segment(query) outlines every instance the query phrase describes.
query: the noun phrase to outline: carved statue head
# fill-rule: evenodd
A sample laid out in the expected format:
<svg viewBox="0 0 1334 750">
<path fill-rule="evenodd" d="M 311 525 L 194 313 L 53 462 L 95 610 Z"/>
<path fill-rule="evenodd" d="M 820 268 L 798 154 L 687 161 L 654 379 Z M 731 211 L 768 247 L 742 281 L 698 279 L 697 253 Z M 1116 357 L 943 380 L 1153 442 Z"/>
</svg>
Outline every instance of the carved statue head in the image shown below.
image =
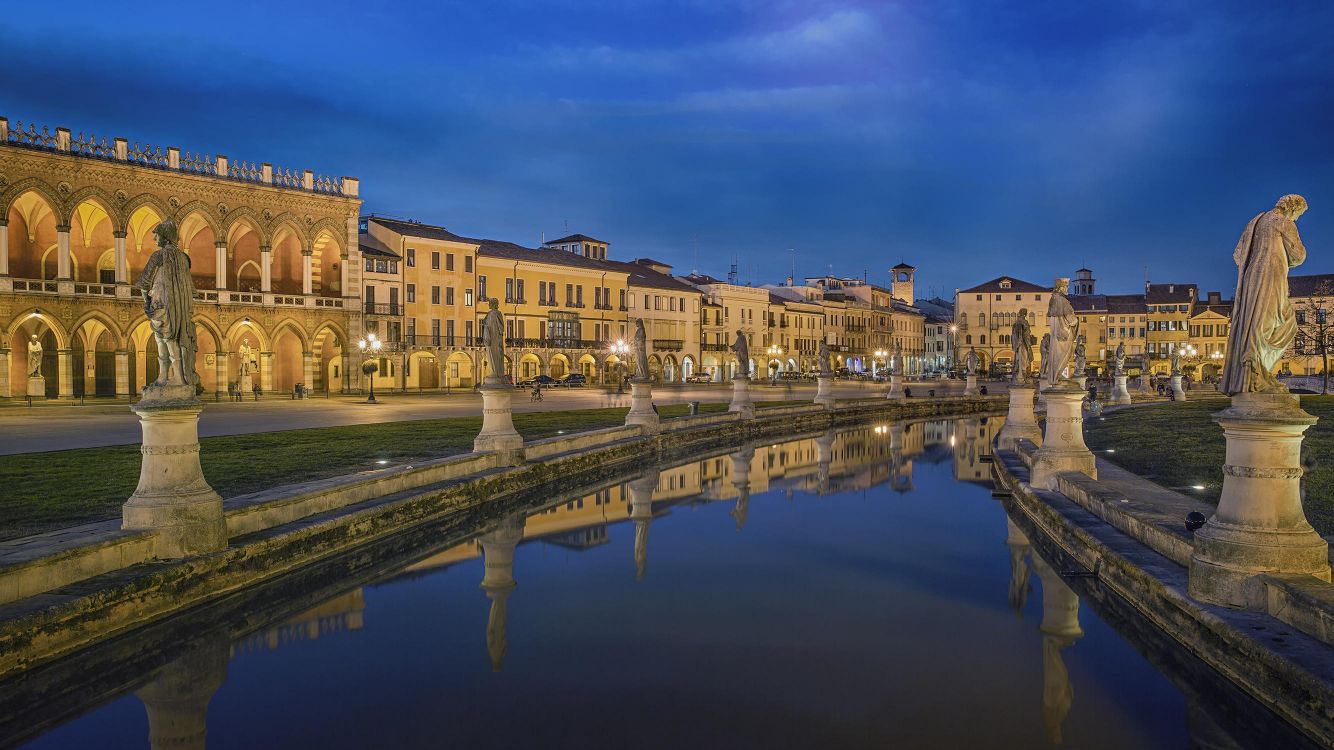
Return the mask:
<svg viewBox="0 0 1334 750">
<path fill-rule="evenodd" d="M 30 338 L 33 343 L 37 343 L 38 341 L 38 337 L 36 334 L 32 334 Z"/>
<path fill-rule="evenodd" d="M 1026 320 L 1027 316 L 1027 308 L 1020 308 L 1018 315 L 1018 319 L 1022 320 Z"/>
<path fill-rule="evenodd" d="M 1289 219 L 1294 221 L 1302 215 L 1308 208 L 1307 201 L 1301 196 L 1297 194 L 1289 194 L 1278 199 L 1275 207 L 1285 216 Z"/>
<path fill-rule="evenodd" d="M 491 297 L 488 302 L 488 306 L 490 310 L 497 310 L 499 305 L 497 298 Z"/>
<path fill-rule="evenodd" d="M 159 247 L 174 246 L 178 243 L 178 228 L 172 219 L 168 218 L 161 221 L 154 230 L 155 239 Z"/>
<path fill-rule="evenodd" d="M 1069 285 L 1069 277 L 1058 277 L 1055 281 L 1053 291 L 1054 293 L 1063 295 L 1067 294 Z"/>
</svg>

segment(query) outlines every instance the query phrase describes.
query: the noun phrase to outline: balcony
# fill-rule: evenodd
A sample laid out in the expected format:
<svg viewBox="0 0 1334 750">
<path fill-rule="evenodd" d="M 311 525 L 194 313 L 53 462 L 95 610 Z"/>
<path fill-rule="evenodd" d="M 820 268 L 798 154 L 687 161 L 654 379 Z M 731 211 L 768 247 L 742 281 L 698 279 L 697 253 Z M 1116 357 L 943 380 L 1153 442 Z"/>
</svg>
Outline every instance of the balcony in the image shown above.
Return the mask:
<svg viewBox="0 0 1334 750">
<path fill-rule="evenodd" d="M 400 304 L 396 303 L 381 303 L 365 302 L 363 310 L 366 315 L 397 316 L 402 314 L 402 308 Z"/>
<path fill-rule="evenodd" d="M 654 351 L 680 351 L 684 346 L 684 340 L 660 339 L 653 340 L 653 347 Z"/>
<path fill-rule="evenodd" d="M 68 280 L 44 280 L 0 277 L 0 292 L 85 297 L 126 302 L 142 300 L 144 292 L 138 287 L 123 283 L 117 284 L 94 283 Z M 215 305 L 224 304 L 238 304 L 262 306 L 311 307 L 341 309 L 345 306 L 343 297 L 324 297 L 313 295 L 251 291 L 218 290 L 202 284 L 194 290 L 193 296 L 196 302 Z"/>
<path fill-rule="evenodd" d="M 730 350 L 730 345 L 725 343 L 720 343 L 716 344 L 710 343 L 704 343 L 701 347 L 702 351 L 711 351 L 724 352 Z"/>
</svg>

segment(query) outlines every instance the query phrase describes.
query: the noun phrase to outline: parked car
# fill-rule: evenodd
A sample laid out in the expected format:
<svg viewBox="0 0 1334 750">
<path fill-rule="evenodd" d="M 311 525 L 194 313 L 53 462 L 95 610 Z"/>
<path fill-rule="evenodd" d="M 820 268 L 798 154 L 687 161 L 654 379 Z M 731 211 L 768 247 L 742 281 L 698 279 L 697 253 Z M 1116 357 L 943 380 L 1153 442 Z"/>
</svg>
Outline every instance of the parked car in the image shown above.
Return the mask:
<svg viewBox="0 0 1334 750">
<path fill-rule="evenodd" d="M 562 380 L 556 382 L 556 384 L 568 387 L 583 387 L 587 385 L 586 377 L 581 373 L 571 373 Z"/>
<path fill-rule="evenodd" d="M 532 387 L 536 386 L 547 387 L 552 387 L 560 384 L 556 379 L 546 375 L 539 375 L 535 377 L 523 380 L 518 383 L 518 387 Z"/>
<path fill-rule="evenodd" d="M 707 383 L 712 382 L 712 375 L 706 371 L 701 373 L 696 373 L 691 375 L 686 378 L 686 383 Z"/>
</svg>

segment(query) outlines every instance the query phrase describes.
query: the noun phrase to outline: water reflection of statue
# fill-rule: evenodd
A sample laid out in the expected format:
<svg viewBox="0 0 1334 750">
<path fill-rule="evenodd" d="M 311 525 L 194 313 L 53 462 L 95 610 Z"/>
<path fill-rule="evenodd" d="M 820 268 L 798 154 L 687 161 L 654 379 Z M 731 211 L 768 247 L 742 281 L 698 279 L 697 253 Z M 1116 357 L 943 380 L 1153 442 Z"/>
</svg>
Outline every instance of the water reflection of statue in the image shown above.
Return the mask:
<svg viewBox="0 0 1334 750">
<path fill-rule="evenodd" d="M 41 369 L 43 354 L 43 347 L 37 335 L 33 333 L 27 345 L 27 376 L 32 378 L 41 377 Z"/>
<path fill-rule="evenodd" d="M 1238 277 L 1226 351 L 1227 355 L 1218 389 L 1229 395 L 1246 392 L 1285 393 L 1289 390 L 1273 376 L 1274 367 L 1297 334 L 1296 318 L 1289 297 L 1288 270 L 1305 262 L 1306 252 L 1294 222 L 1307 210 L 1307 202 L 1300 195 L 1290 194 L 1280 198 L 1274 208 L 1253 218 L 1246 227 L 1234 251 L 1234 260 L 1238 268 Z"/>
<path fill-rule="evenodd" d="M 483 553 L 484 575 L 481 586 L 491 602 L 486 631 L 487 649 L 494 671 L 500 671 L 507 648 L 507 599 L 516 585 L 513 576 L 513 560 L 514 550 L 522 538 L 526 517 L 521 511 L 503 520 L 497 527 L 480 538 Z"/>
<path fill-rule="evenodd" d="M 1011 572 L 1008 593 L 1008 601 L 1017 618 L 1020 617 L 1031 589 L 1030 570 L 1026 558 L 1030 550 L 1029 542 L 1026 536 L 1007 515 L 1007 535 L 1006 544 L 1009 549 Z"/>
<path fill-rule="evenodd" d="M 732 466 L 732 483 L 737 492 L 737 500 L 731 515 L 735 519 L 737 532 L 742 530 L 748 518 L 748 505 L 750 490 L 750 474 L 755 450 L 751 447 L 747 446 L 730 455 Z"/>
<path fill-rule="evenodd" d="M 750 367 L 749 360 L 748 339 L 742 331 L 737 330 L 735 341 L 731 348 L 735 354 L 739 365 L 739 373 L 737 377 L 745 378 L 749 378 Z"/>
<path fill-rule="evenodd" d="M 1054 745 L 1062 742 L 1062 725 L 1073 703 L 1073 688 L 1061 652 L 1084 634 L 1078 622 L 1079 598 L 1048 563 L 1036 554 L 1031 557 L 1041 583 L 1043 602 L 1043 618 L 1039 629 L 1043 634 L 1043 717 L 1049 738 Z"/>
<path fill-rule="evenodd" d="M 641 379 L 648 379 L 650 375 L 647 350 L 646 334 L 644 320 L 640 317 L 636 322 L 634 336 L 634 350 L 636 365 L 636 376 Z"/>
<path fill-rule="evenodd" d="M 1050 296 L 1048 310 L 1048 322 L 1050 330 L 1049 356 L 1042 361 L 1043 374 L 1042 378 L 1046 387 L 1054 388 L 1067 379 L 1065 370 L 1073 357 L 1078 321 L 1071 304 L 1066 296 L 1068 288 L 1068 278 L 1057 278 Z"/>
<path fill-rule="evenodd" d="M 177 245 L 177 229 L 173 221 L 165 218 L 154 230 L 159 249 L 151 255 L 137 284 L 143 293 L 145 311 L 158 347 L 160 373 L 155 385 L 195 385 L 199 379 L 194 369 L 197 344 L 192 309 L 195 288 L 190 271 L 190 259 Z"/>
<path fill-rule="evenodd" d="M 657 485 L 659 475 L 658 471 L 652 471 L 646 475 L 628 483 L 628 489 L 630 500 L 630 517 L 634 524 L 634 559 L 636 570 L 636 580 L 643 580 L 646 571 L 649 528 L 653 518 L 652 509 L 652 497 Z"/>
<path fill-rule="evenodd" d="M 1014 364 L 1014 368 L 1011 374 L 1011 383 L 1015 385 L 1024 385 L 1030 380 L 1032 363 L 1031 331 L 1026 308 L 1021 308 L 1015 321 L 1011 327 L 1011 345 Z"/>
<path fill-rule="evenodd" d="M 486 378 L 491 382 L 503 382 L 505 374 L 504 356 L 505 334 L 504 318 L 498 307 L 498 300 L 493 297 L 488 301 L 489 309 L 484 318 L 482 328 L 482 343 L 486 350 L 487 361 L 490 367 L 490 373 Z"/>
<path fill-rule="evenodd" d="M 146 709 L 149 731 L 149 746 L 154 750 L 166 748 L 204 748 L 206 738 L 208 703 L 227 678 L 230 642 L 225 632 L 215 631 L 193 642 L 183 655 L 159 669 L 146 684 L 134 692 Z"/>
<path fill-rule="evenodd" d="M 828 375 L 830 372 L 830 363 L 831 357 L 827 342 L 823 338 L 820 342 L 818 353 L 819 359 L 819 369 L 818 371 L 820 375 Z"/>
</svg>

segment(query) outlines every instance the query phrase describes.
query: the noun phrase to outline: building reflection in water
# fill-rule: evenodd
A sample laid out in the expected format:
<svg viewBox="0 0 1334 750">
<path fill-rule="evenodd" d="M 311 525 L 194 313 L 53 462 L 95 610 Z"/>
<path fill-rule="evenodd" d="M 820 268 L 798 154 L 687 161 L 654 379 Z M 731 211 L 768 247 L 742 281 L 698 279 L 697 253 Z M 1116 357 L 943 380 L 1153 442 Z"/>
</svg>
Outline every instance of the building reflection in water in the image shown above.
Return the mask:
<svg viewBox="0 0 1334 750">
<path fill-rule="evenodd" d="M 1073 703 L 1073 688 L 1061 652 L 1084 635 L 1078 621 L 1080 599 L 1062 579 L 1055 569 L 1038 555 L 1030 555 L 1039 579 L 1042 591 L 1043 615 L 1039 629 L 1043 636 L 1043 692 L 1042 711 L 1044 723 L 1051 742 L 1059 744 L 1062 740 L 1062 725 Z"/>
<path fill-rule="evenodd" d="M 500 671 L 507 647 L 507 601 L 516 584 L 513 575 L 513 561 L 514 551 L 523 536 L 527 514 L 521 512 L 511 515 L 479 539 L 482 548 L 484 572 L 483 579 L 480 585 L 491 602 L 486 631 L 487 648 L 493 671 Z"/>
</svg>

